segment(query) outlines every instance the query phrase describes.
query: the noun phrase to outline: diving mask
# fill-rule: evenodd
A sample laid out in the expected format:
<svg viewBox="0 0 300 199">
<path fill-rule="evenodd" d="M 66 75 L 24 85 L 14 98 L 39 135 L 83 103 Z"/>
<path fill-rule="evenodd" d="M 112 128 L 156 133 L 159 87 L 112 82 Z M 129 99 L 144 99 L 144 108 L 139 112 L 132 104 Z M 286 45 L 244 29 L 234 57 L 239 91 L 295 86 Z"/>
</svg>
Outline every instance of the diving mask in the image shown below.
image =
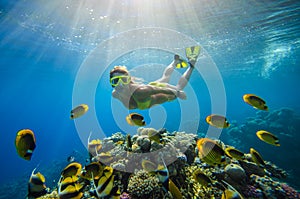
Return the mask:
<svg viewBox="0 0 300 199">
<path fill-rule="evenodd" d="M 120 82 L 125 85 L 129 84 L 131 80 L 130 76 L 126 75 L 123 75 L 119 76 L 115 76 L 110 79 L 110 83 L 112 86 L 113 87 L 114 87 L 120 84 Z"/>
</svg>

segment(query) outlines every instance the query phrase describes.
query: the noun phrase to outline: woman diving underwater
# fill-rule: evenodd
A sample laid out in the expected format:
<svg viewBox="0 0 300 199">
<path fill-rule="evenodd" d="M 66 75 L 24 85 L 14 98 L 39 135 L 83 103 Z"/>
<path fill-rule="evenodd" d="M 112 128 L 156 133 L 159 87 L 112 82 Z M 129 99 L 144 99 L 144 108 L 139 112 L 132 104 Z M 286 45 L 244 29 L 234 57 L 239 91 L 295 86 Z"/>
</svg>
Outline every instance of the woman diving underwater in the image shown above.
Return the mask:
<svg viewBox="0 0 300 199">
<path fill-rule="evenodd" d="M 200 46 L 194 46 L 185 49 L 187 60 L 188 58 L 188 64 L 184 61 L 177 55 L 174 56 L 174 59 L 171 64 L 166 67 L 161 78 L 155 81 L 148 84 L 145 84 L 134 82 L 134 77 L 130 76 L 129 72 L 125 66 L 115 66 L 110 72 L 110 83 L 113 88 L 112 96 L 120 100 L 126 108 L 131 109 L 147 109 L 155 105 L 165 103 L 163 102 L 172 101 L 177 98 L 186 99 L 186 95 L 183 90 L 187 84 L 189 80 L 195 65 L 200 52 Z M 188 69 L 185 72 L 180 78 L 176 86 L 169 84 L 170 79 L 171 75 L 175 68 L 186 67 L 189 65 Z"/>
</svg>

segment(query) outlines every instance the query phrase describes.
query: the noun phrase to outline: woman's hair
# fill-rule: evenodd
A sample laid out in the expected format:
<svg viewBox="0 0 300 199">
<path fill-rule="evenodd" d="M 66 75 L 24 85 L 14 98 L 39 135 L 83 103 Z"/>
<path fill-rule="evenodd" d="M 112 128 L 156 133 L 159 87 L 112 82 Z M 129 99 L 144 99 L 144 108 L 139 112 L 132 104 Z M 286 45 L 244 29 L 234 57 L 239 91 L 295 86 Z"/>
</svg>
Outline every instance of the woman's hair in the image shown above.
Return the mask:
<svg viewBox="0 0 300 199">
<path fill-rule="evenodd" d="M 129 75 L 129 73 L 126 67 L 127 66 L 115 66 L 110 72 L 110 78 L 112 78 L 114 73 L 120 73 L 125 75 Z"/>
<path fill-rule="evenodd" d="M 130 75 L 129 71 L 127 70 L 126 66 L 115 66 L 110 72 L 110 78 L 112 78 L 114 73 L 120 73 L 126 75 Z M 140 83 L 144 83 L 144 82 L 143 78 L 139 78 L 131 76 L 131 82 L 142 84 Z"/>
</svg>

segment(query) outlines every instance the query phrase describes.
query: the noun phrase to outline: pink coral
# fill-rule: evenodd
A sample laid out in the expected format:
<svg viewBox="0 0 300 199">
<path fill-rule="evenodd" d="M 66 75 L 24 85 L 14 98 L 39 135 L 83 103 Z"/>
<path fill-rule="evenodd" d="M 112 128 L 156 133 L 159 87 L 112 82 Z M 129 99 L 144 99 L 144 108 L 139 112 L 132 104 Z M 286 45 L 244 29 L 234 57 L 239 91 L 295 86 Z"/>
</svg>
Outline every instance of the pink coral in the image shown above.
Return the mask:
<svg viewBox="0 0 300 199">
<path fill-rule="evenodd" d="M 243 191 L 244 196 L 248 198 L 263 198 L 263 194 L 261 190 L 251 185 L 247 185 Z"/>
<path fill-rule="evenodd" d="M 124 192 L 120 195 L 120 199 L 131 199 L 130 195 L 128 193 Z"/>
<path fill-rule="evenodd" d="M 287 198 L 290 199 L 300 199 L 300 193 L 296 191 L 296 190 L 285 183 L 283 183 L 282 182 L 281 187 L 285 192 Z"/>
</svg>

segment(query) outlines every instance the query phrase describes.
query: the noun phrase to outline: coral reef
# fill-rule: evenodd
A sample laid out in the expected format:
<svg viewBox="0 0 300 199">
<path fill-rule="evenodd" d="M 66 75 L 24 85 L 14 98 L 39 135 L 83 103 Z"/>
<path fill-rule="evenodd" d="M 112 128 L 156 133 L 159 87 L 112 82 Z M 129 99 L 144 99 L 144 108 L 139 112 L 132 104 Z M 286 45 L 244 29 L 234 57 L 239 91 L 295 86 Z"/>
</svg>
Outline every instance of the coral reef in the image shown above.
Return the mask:
<svg viewBox="0 0 300 199">
<path fill-rule="evenodd" d="M 264 166 L 259 166 L 251 160 L 251 154 L 245 154 L 244 160 L 238 160 L 232 157 L 227 157 L 225 162 L 215 166 L 209 165 L 201 161 L 198 156 L 196 144 L 197 139 L 199 139 L 197 135 L 184 132 L 169 132 L 165 129 L 158 130 L 151 128 L 138 128 L 137 132 L 134 136 L 117 133 L 101 141 L 102 146 L 98 153 L 90 158 L 90 162 L 97 161 L 107 168 L 111 168 L 113 179 L 111 182 L 116 188 L 121 199 L 153 198 L 182 198 L 186 199 L 215 198 L 221 198 L 224 189 L 229 184 L 241 194 L 244 198 L 255 198 L 259 199 L 266 198 L 299 198 L 299 193 L 287 184 L 277 181 L 287 177 L 286 172 L 270 162 L 266 161 Z M 79 177 L 81 183 L 85 183 L 82 198 L 97 198 L 93 182 Z M 166 173 L 178 192 L 178 189 L 182 196 L 173 195 L 177 192 L 170 190 L 166 190 L 166 186 L 161 180 L 159 176 L 162 171 Z M 279 113 L 285 115 L 292 114 L 288 111 L 282 111 L 272 115 L 264 113 L 259 113 L 258 118 L 256 122 L 261 122 L 258 119 L 268 117 L 277 117 Z M 144 160 L 151 161 L 156 168 L 158 169 L 152 172 L 146 171 L 142 164 Z M 59 198 L 56 189 L 53 189 L 51 193 L 39 198 Z M 227 143 L 216 140 L 222 148 L 230 147 Z M 195 172 L 202 173 L 196 181 L 194 176 Z M 204 179 L 209 179 L 209 183 L 200 183 Z M 240 130 L 236 126 L 234 131 Z"/>
</svg>

